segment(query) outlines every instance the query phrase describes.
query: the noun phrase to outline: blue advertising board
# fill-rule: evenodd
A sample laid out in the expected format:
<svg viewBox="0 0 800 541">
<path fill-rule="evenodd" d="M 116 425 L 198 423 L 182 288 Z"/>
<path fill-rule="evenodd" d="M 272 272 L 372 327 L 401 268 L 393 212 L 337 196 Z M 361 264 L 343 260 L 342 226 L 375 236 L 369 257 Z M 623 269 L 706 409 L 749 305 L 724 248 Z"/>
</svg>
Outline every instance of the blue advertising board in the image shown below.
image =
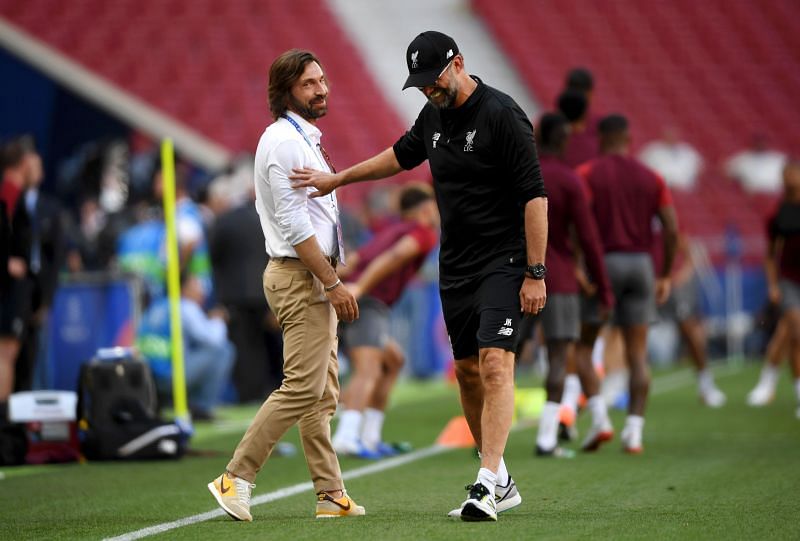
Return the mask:
<svg viewBox="0 0 800 541">
<path fill-rule="evenodd" d="M 91 359 L 100 348 L 132 345 L 139 312 L 138 298 L 139 284 L 134 278 L 85 275 L 70 280 L 60 286 L 54 298 L 47 338 L 47 357 L 46 384 L 49 389 L 76 390 L 80 366 L 84 362 Z"/>
</svg>

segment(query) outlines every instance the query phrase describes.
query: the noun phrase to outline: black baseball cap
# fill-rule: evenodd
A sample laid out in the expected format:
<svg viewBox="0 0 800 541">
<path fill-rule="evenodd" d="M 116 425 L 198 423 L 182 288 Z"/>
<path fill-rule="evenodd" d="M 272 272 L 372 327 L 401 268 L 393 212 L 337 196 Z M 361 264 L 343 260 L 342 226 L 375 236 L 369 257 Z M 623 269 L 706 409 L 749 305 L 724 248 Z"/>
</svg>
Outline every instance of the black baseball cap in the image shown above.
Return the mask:
<svg viewBox="0 0 800 541">
<path fill-rule="evenodd" d="M 435 31 L 426 31 L 415 37 L 408 47 L 406 57 L 409 75 L 404 85 L 403 90 L 410 87 L 421 87 L 433 85 L 438 77 L 447 65 L 459 52 L 458 46 L 452 38 L 442 33 Z"/>
</svg>

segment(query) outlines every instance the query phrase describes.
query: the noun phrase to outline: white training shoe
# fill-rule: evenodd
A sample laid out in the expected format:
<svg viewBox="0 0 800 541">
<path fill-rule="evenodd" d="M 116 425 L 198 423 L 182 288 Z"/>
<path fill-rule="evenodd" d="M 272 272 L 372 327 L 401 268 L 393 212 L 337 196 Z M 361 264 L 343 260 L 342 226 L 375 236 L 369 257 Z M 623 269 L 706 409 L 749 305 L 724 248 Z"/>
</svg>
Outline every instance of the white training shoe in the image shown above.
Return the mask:
<svg viewBox="0 0 800 541">
<path fill-rule="evenodd" d="M 715 385 L 700 391 L 700 397 L 702 402 L 707 406 L 711 408 L 720 408 L 726 404 L 726 395 L 719 389 Z"/>
<path fill-rule="evenodd" d="M 334 450 L 338 456 L 347 456 L 373 460 L 383 458 L 382 454 L 376 450 L 370 450 L 359 441 L 332 441 Z"/>
<path fill-rule="evenodd" d="M 251 490 L 256 486 L 241 478 L 231 478 L 226 472 L 207 485 L 209 490 L 212 494 L 221 508 L 229 514 L 233 519 L 243 521 L 253 521 L 250 509 Z"/>
<path fill-rule="evenodd" d="M 775 392 L 774 388 L 767 385 L 757 385 L 747 396 L 747 405 L 754 407 L 761 407 L 767 405 L 772 402 Z"/>
<path fill-rule="evenodd" d="M 482 484 L 476 483 L 465 487 L 469 492 L 469 497 L 462 503 L 460 518 L 464 521 L 497 521 L 497 512 L 495 499 L 491 497 L 489 489 Z"/>
<path fill-rule="evenodd" d="M 521 496 L 513 479 L 509 475 L 509 480 L 507 486 L 496 485 L 495 492 L 495 500 L 496 512 L 499 513 L 509 510 L 521 504 L 522 500 Z M 462 506 L 452 510 L 448 513 L 448 517 L 453 517 L 457 518 L 461 517 Z"/>
<path fill-rule="evenodd" d="M 592 452 L 596 451 L 605 443 L 612 440 L 614 435 L 614 431 L 610 421 L 606 420 L 604 424 L 591 427 L 581 446 L 581 450 L 585 452 Z"/>
<path fill-rule="evenodd" d="M 620 436 L 624 452 L 630 454 L 639 454 L 643 453 L 642 434 L 641 430 L 636 430 L 625 426 Z"/>
</svg>

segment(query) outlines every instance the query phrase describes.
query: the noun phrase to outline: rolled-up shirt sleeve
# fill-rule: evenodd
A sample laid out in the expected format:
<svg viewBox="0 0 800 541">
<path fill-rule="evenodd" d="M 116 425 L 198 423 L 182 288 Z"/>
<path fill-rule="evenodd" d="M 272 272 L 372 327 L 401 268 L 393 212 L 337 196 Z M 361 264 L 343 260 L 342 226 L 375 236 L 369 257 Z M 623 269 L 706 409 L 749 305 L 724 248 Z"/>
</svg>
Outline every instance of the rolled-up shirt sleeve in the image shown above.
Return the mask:
<svg viewBox="0 0 800 541">
<path fill-rule="evenodd" d="M 286 140 L 279 143 L 273 151 L 267 164 L 267 174 L 268 182 L 275 209 L 275 219 L 282 235 L 289 244 L 294 246 L 313 236 L 315 233 L 308 210 L 308 189 L 294 189 L 288 177 L 294 168 L 300 168 L 305 166 L 301 142 L 294 140 Z"/>
</svg>

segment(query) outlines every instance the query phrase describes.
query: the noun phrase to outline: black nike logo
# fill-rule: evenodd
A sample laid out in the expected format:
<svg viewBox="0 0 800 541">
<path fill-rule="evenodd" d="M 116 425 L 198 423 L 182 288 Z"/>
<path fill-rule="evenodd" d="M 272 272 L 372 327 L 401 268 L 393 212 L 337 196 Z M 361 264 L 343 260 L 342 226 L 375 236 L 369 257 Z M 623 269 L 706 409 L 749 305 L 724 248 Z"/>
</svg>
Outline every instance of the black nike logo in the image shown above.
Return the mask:
<svg viewBox="0 0 800 541">
<path fill-rule="evenodd" d="M 325 493 L 325 500 L 329 501 L 333 503 L 345 511 L 349 511 L 351 507 L 350 501 L 349 498 L 345 498 L 347 504 L 345 505 L 341 503 L 329 495 Z"/>
<path fill-rule="evenodd" d="M 226 487 L 224 483 L 225 477 L 226 476 L 222 476 L 222 478 L 220 482 L 221 493 L 224 494 L 228 491 L 230 490 L 231 486 L 230 484 Z"/>
</svg>

